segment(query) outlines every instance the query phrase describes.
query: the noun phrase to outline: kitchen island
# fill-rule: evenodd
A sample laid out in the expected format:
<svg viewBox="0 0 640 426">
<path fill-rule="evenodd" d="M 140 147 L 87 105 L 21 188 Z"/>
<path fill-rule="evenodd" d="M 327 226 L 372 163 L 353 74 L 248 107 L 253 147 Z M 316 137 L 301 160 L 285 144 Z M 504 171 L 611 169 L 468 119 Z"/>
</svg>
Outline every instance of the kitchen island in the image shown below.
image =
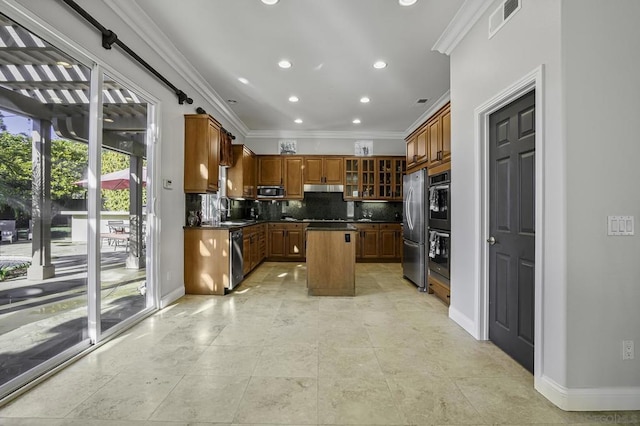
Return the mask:
<svg viewBox="0 0 640 426">
<path fill-rule="evenodd" d="M 343 223 L 320 222 L 310 224 L 307 228 L 306 258 L 307 268 L 307 282 L 308 294 L 314 296 L 355 296 L 355 272 L 357 228 L 351 224 Z"/>
</svg>

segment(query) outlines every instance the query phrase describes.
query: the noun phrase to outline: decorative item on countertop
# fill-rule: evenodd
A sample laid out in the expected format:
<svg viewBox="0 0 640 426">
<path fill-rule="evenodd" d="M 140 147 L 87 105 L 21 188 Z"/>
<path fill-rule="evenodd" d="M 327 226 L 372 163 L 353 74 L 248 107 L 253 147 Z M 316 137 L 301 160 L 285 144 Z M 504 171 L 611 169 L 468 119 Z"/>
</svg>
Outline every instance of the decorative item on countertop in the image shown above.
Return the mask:
<svg viewBox="0 0 640 426">
<path fill-rule="evenodd" d="M 189 214 L 187 219 L 187 223 L 189 227 L 192 227 L 197 226 L 198 218 L 195 211 L 189 211 Z"/>
</svg>

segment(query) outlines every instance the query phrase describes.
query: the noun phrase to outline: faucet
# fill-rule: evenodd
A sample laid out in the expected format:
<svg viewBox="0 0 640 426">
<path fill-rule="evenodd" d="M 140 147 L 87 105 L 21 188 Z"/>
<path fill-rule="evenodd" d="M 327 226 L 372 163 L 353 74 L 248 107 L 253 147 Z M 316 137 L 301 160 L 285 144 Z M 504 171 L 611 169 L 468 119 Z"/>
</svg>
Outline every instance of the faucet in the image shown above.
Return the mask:
<svg viewBox="0 0 640 426">
<path fill-rule="evenodd" d="M 220 215 L 221 213 L 221 220 L 224 221 L 228 219 L 231 214 L 231 202 L 229 198 L 225 196 L 221 196 L 218 200 Z"/>
</svg>

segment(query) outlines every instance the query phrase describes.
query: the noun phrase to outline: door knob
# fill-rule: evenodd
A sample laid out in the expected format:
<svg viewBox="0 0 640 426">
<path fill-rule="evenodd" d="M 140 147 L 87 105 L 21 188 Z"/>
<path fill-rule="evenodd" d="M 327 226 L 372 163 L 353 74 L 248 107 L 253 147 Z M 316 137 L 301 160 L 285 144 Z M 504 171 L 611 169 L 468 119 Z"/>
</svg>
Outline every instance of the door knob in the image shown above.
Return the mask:
<svg viewBox="0 0 640 426">
<path fill-rule="evenodd" d="M 496 239 L 492 236 L 490 237 L 486 240 L 490 245 L 494 245 L 496 243 Z"/>
</svg>

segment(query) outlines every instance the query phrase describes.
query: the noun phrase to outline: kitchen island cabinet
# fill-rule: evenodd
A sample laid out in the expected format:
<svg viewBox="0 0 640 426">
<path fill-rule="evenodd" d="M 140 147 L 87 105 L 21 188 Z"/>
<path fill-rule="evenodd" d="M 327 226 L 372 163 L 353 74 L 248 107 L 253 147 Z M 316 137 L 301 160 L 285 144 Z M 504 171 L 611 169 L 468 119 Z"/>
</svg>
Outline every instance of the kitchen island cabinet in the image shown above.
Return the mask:
<svg viewBox="0 0 640 426">
<path fill-rule="evenodd" d="M 312 296 L 355 296 L 355 261 L 356 253 L 355 244 L 356 230 L 355 226 L 343 223 L 312 223 L 307 229 L 307 282 L 308 294 Z"/>
</svg>

